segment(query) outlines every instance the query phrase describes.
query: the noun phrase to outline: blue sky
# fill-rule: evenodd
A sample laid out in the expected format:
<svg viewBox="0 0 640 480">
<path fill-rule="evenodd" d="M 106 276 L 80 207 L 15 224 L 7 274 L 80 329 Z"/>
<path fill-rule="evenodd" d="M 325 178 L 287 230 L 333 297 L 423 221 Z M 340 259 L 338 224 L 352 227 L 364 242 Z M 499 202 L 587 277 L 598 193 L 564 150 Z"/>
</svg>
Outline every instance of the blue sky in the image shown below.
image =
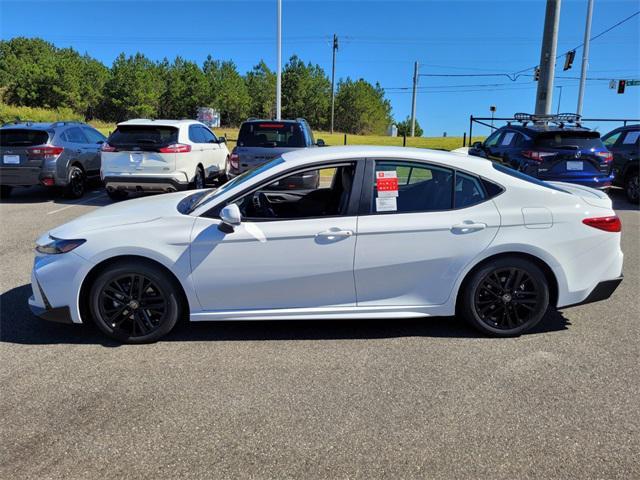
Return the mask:
<svg viewBox="0 0 640 480">
<path fill-rule="evenodd" d="M 386 88 L 396 120 L 410 114 L 413 61 L 419 60 L 421 74 L 463 74 L 510 73 L 538 64 L 545 5 L 545 0 L 457 1 L 284 1 L 283 9 L 283 59 L 295 53 L 305 60 L 320 64 L 330 75 L 331 63 L 331 37 L 335 32 L 340 38 L 337 66 L 337 77 L 363 78 Z M 16 36 L 41 37 L 61 47 L 71 46 L 110 65 L 120 51 L 129 54 L 140 51 L 152 59 L 172 58 L 179 55 L 201 64 L 209 53 L 216 58 L 233 60 L 243 74 L 262 58 L 275 69 L 275 0 L 253 1 L 182 1 L 172 0 L 126 1 L 86 0 L 64 1 L 0 1 L 0 37 L 5 40 Z M 536 83 L 526 76 L 513 83 L 506 77 L 421 77 L 418 99 L 418 119 L 428 135 L 461 135 L 468 126 L 469 114 L 489 115 L 489 105 L 497 105 L 497 115 L 509 116 L 515 112 L 533 110 Z M 584 111 L 586 117 L 640 117 L 640 87 L 629 87 L 623 96 L 610 89 L 608 79 L 640 78 L 640 19 L 640 15 L 592 42 L 589 77 L 604 79 L 588 81 Z M 564 0 L 562 4 L 558 53 L 562 53 L 582 43 L 587 0 Z M 640 9 L 638 0 L 595 0 L 592 35 L 597 34 Z M 556 79 L 556 85 L 562 85 L 562 111 L 576 111 L 578 80 Z M 579 77 L 581 53 L 579 49 L 573 69 L 562 73 L 563 58 L 558 61 L 559 76 Z M 559 88 L 554 94 L 554 112 L 557 105 Z"/>
</svg>

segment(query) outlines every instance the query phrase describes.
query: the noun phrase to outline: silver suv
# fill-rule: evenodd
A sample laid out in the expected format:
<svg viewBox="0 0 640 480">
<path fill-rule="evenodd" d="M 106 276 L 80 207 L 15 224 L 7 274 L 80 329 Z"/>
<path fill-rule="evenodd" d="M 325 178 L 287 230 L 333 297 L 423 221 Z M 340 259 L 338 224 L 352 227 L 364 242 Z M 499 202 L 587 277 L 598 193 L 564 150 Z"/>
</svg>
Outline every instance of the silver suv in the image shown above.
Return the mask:
<svg viewBox="0 0 640 480">
<path fill-rule="evenodd" d="M 40 185 L 51 188 L 60 187 L 68 198 L 79 198 L 84 195 L 87 180 L 93 178 L 98 179 L 100 174 L 100 148 L 107 138 L 90 126 L 80 122 L 62 121 L 53 123 L 15 122 L 0 126 L 0 185 L 2 198 L 8 197 L 14 187 Z"/>
</svg>

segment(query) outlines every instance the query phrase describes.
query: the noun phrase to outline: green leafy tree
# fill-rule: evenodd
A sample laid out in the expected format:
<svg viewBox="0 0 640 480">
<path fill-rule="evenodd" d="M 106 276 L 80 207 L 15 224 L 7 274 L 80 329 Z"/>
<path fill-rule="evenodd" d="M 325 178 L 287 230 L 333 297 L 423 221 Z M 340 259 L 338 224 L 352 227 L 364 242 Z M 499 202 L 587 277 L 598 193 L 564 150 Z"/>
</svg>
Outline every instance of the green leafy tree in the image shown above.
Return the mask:
<svg viewBox="0 0 640 480">
<path fill-rule="evenodd" d="M 160 111 L 160 116 L 167 118 L 191 118 L 195 116 L 197 107 L 203 103 L 207 90 L 207 80 L 202 70 L 194 63 L 177 57 L 170 66 L 167 61 L 159 66 L 164 70 L 165 88 L 161 98 Z"/>
<path fill-rule="evenodd" d="M 384 134 L 391 121 L 391 104 L 384 96 L 384 91 L 378 84 L 374 86 L 362 79 L 355 81 L 348 79 L 339 81 L 336 96 L 336 105 L 335 122 L 337 130 L 355 134 Z"/>
<path fill-rule="evenodd" d="M 251 71 L 246 74 L 245 79 L 250 100 L 249 115 L 260 118 L 273 118 L 275 115 L 276 89 L 276 75 L 269 68 L 262 59 Z"/>
<path fill-rule="evenodd" d="M 329 122 L 331 95 L 331 84 L 320 65 L 305 64 L 298 56 L 293 55 L 283 70 L 282 87 L 282 109 L 284 118 L 295 118 L 302 117 L 306 119 L 313 128 L 326 128 Z"/>
<path fill-rule="evenodd" d="M 410 136 L 411 134 L 411 119 L 412 118 L 408 117 L 403 121 L 396 124 L 398 131 L 398 136 L 405 136 L 403 135 Z M 417 119 L 416 118 L 415 127 L 415 136 L 421 137 L 424 133 L 422 128 L 421 128 Z"/>
<path fill-rule="evenodd" d="M 105 103 L 103 107 L 104 115 L 110 120 L 120 121 L 130 118 L 140 117 L 153 118 L 157 117 L 165 84 L 163 77 L 163 68 L 139 53 L 129 57 L 121 53 L 115 60 L 111 69 L 111 74 L 105 85 Z"/>
<path fill-rule="evenodd" d="M 234 62 L 230 61 L 225 61 L 213 60 L 211 56 L 208 56 L 203 68 L 208 84 L 208 90 L 205 96 L 205 100 L 220 111 L 221 119 L 221 123 L 227 126 L 237 126 L 247 118 L 250 107 L 251 100 L 249 96 L 247 85 L 242 77 L 238 72 Z"/>
</svg>

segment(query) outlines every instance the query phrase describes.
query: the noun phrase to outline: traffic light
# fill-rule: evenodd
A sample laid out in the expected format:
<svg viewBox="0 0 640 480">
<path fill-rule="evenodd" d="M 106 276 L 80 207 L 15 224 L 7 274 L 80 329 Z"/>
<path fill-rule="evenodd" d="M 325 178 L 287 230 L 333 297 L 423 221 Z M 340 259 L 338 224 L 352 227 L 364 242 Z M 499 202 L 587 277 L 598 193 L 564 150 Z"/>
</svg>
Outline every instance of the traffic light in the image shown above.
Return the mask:
<svg viewBox="0 0 640 480">
<path fill-rule="evenodd" d="M 576 52 L 574 51 L 576 50 L 568 51 L 565 57 L 565 62 L 563 70 L 565 71 L 571 69 L 573 61 L 574 61 Z"/>
<path fill-rule="evenodd" d="M 619 94 L 623 94 L 625 90 L 626 82 L 626 80 L 619 80 L 618 83 L 618 88 L 617 93 Z"/>
<path fill-rule="evenodd" d="M 538 81 L 540 76 L 540 67 L 536 66 L 534 72 L 534 81 Z"/>
</svg>

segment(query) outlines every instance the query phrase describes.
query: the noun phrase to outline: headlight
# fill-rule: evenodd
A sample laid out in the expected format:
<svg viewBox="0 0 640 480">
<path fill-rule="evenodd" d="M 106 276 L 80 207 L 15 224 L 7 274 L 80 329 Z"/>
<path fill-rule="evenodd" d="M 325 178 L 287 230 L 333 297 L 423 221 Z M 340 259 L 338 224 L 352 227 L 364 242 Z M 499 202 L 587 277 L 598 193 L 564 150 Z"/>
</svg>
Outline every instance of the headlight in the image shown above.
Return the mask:
<svg viewBox="0 0 640 480">
<path fill-rule="evenodd" d="M 87 241 L 83 239 L 71 239 L 73 240 L 60 239 L 50 236 L 50 242 L 43 245 L 37 245 L 36 249 L 39 253 L 48 254 L 59 254 L 66 253 L 76 248 Z"/>
</svg>

